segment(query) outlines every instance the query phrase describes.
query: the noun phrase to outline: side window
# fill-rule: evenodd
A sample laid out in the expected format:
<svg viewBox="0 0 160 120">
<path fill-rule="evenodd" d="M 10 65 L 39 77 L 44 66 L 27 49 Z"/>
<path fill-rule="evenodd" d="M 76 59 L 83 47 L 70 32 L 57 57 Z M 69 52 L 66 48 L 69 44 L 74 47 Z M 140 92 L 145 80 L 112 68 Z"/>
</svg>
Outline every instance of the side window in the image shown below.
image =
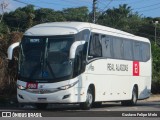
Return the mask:
<svg viewBox="0 0 160 120">
<path fill-rule="evenodd" d="M 128 40 L 124 40 L 123 42 L 124 48 L 124 59 L 128 60 L 132 60 L 133 58 L 132 45 L 132 41 Z"/>
<path fill-rule="evenodd" d="M 101 57 L 102 55 L 102 47 L 100 41 L 100 39 L 98 38 L 100 38 L 98 34 L 93 34 L 91 39 L 90 42 L 89 52 L 89 56 L 97 57 Z"/>
<path fill-rule="evenodd" d="M 105 57 L 109 57 L 110 59 L 111 55 L 111 40 L 109 36 L 103 36 L 101 37 L 102 51 L 102 56 Z"/>
<path fill-rule="evenodd" d="M 117 59 L 123 59 L 123 40 L 118 38 L 113 38 L 113 50 L 114 58 Z"/>
<path fill-rule="evenodd" d="M 82 40 L 89 41 L 90 36 L 90 32 L 87 28 L 86 30 L 83 30 L 75 35 L 76 42 L 77 41 L 81 41 Z"/>
<path fill-rule="evenodd" d="M 147 43 L 142 43 L 142 59 L 144 62 L 149 60 L 150 58 L 150 45 Z"/>
<path fill-rule="evenodd" d="M 134 60 L 138 60 L 141 61 L 142 60 L 141 53 L 141 43 L 139 42 L 133 42 L 133 50 L 134 56 Z"/>
</svg>

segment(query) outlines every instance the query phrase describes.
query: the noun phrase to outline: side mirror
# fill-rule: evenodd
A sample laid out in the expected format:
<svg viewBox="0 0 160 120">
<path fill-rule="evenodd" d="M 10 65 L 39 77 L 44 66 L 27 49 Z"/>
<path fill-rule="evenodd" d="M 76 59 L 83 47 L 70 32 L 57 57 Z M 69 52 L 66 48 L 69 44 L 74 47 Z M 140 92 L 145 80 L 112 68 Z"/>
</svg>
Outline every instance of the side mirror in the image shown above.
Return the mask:
<svg viewBox="0 0 160 120">
<path fill-rule="evenodd" d="M 15 42 L 17 43 L 12 43 L 14 44 L 10 45 L 7 51 L 9 61 L 10 60 L 12 60 L 13 55 L 13 51 L 18 45 L 19 47 L 19 42 Z"/>
<path fill-rule="evenodd" d="M 70 59 L 74 59 L 75 57 L 77 47 L 81 45 L 85 44 L 85 41 L 77 41 L 73 43 L 70 49 L 69 59 L 70 57 Z"/>
</svg>

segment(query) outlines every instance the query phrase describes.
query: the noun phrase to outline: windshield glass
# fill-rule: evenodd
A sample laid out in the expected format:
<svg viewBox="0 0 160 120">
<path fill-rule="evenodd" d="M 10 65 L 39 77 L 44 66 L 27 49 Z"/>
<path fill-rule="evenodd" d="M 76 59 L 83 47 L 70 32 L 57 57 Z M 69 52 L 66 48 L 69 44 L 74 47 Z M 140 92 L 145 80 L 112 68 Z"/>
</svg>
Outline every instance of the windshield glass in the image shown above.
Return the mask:
<svg viewBox="0 0 160 120">
<path fill-rule="evenodd" d="M 71 35 L 69 36 L 62 36 L 42 37 L 32 37 L 24 36 L 21 43 L 20 61 L 19 64 L 19 74 L 22 80 L 28 81 L 41 82 L 56 82 L 61 80 L 65 80 L 70 78 L 72 74 L 72 66 L 71 61 L 69 58 L 69 51 L 74 39 L 75 38 Z"/>
</svg>

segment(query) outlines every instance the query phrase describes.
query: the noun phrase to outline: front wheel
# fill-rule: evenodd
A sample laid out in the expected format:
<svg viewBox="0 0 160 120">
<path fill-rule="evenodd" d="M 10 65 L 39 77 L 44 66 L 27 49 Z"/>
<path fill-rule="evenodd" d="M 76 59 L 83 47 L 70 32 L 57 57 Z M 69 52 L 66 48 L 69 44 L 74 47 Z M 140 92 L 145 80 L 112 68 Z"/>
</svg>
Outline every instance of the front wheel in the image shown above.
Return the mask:
<svg viewBox="0 0 160 120">
<path fill-rule="evenodd" d="M 84 110 L 89 110 L 91 108 L 93 101 L 93 97 L 92 90 L 89 88 L 87 92 L 87 97 L 85 102 L 84 103 L 80 103 L 80 108 Z"/>
<path fill-rule="evenodd" d="M 134 86 L 132 93 L 132 99 L 131 100 L 123 101 L 121 103 L 122 105 L 127 106 L 132 106 L 136 105 L 138 97 L 137 92 L 137 90 Z"/>
</svg>

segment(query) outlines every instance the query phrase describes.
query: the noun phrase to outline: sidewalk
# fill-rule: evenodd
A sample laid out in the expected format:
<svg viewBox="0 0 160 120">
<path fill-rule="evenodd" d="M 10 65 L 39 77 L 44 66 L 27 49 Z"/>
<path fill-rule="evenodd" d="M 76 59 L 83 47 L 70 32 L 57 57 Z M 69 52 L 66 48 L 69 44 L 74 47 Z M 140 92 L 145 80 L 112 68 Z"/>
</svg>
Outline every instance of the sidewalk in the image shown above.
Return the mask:
<svg viewBox="0 0 160 120">
<path fill-rule="evenodd" d="M 152 95 L 147 99 L 141 101 L 155 102 L 160 102 L 160 94 L 156 94 L 158 95 Z"/>
</svg>

